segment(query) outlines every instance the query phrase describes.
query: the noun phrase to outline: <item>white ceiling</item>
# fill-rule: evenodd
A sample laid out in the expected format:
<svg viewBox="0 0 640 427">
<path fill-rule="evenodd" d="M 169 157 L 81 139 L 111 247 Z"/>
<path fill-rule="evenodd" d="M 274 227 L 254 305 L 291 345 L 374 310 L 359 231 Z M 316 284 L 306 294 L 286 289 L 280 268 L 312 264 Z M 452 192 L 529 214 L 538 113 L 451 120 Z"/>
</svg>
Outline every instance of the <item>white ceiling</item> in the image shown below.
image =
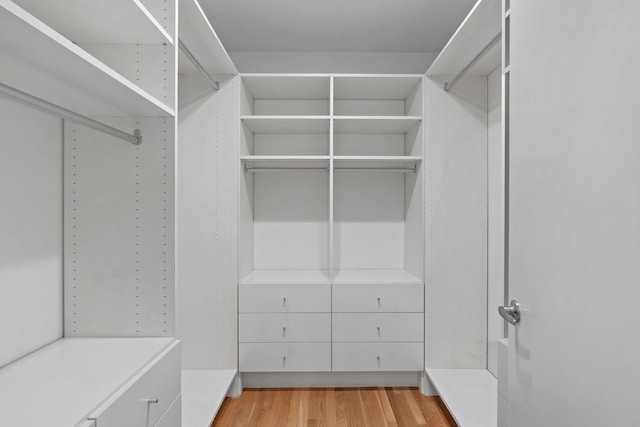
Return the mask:
<svg viewBox="0 0 640 427">
<path fill-rule="evenodd" d="M 472 7 L 476 0 L 199 0 L 226 49 L 231 52 L 380 52 L 403 53 L 428 53 L 439 52 Z"/>
</svg>

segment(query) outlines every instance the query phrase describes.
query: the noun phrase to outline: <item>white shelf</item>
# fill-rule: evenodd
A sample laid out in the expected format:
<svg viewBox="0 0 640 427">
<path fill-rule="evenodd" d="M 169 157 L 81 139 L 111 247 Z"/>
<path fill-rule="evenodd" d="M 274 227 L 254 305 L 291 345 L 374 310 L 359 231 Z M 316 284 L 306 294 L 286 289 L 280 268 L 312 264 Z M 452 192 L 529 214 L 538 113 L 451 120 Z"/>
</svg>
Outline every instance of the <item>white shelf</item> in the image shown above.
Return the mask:
<svg viewBox="0 0 640 427">
<path fill-rule="evenodd" d="M 340 270 L 335 273 L 332 283 L 336 285 L 347 284 L 423 284 L 422 280 L 405 270 Z"/>
<path fill-rule="evenodd" d="M 0 59 L 3 65 L 0 69 L 0 79 L 3 83 L 73 111 L 89 116 L 175 116 L 175 111 L 128 80 L 54 30 L 19 7 L 9 0 L 0 0 Z M 14 43 L 19 39 L 23 43 Z"/>
<path fill-rule="evenodd" d="M 105 1 L 67 0 L 46 1 L 40 0 L 14 0 L 14 2 L 74 42 L 79 43 L 108 44 L 173 44 L 173 39 L 139 0 L 111 0 Z"/>
<path fill-rule="evenodd" d="M 487 369 L 427 369 L 426 373 L 455 420 L 459 427 L 497 427 L 497 380 Z"/>
<path fill-rule="evenodd" d="M 422 161 L 422 157 L 416 156 L 334 156 L 334 166 L 337 171 L 342 168 L 385 169 L 408 168 L 418 167 L 416 166 Z"/>
<path fill-rule="evenodd" d="M 334 116 L 334 133 L 361 134 L 405 134 L 422 121 L 422 117 L 418 116 Z"/>
<path fill-rule="evenodd" d="M 329 116 L 243 116 L 242 121 L 252 132 L 262 134 L 319 134 L 328 133 L 330 128 Z"/>
<path fill-rule="evenodd" d="M 182 427 L 205 427 L 211 425 L 226 396 L 229 389 L 235 378 L 237 370 L 183 370 L 181 379 L 182 401 Z"/>
<path fill-rule="evenodd" d="M 375 76 L 357 75 L 336 76 L 334 80 L 334 98 L 338 100 L 404 100 L 410 97 L 415 92 L 423 77 L 422 75 L 379 75 Z"/>
<path fill-rule="evenodd" d="M 310 100 L 328 100 L 330 93 L 330 79 L 328 75 L 310 74 L 293 74 L 271 75 L 266 76 L 262 74 L 241 74 L 243 82 L 254 99 L 287 99 Z"/>
<path fill-rule="evenodd" d="M 239 284 L 248 285 L 289 284 L 287 283 L 300 284 L 330 284 L 328 272 L 323 270 L 254 270 L 241 280 Z"/>
<path fill-rule="evenodd" d="M 329 168 L 329 156 L 244 156 L 240 159 L 246 167 L 267 168 Z"/>
<path fill-rule="evenodd" d="M 238 71 L 229 56 L 200 6 L 196 0 L 179 0 L 179 38 L 207 71 L 213 76 L 226 75 L 237 75 Z M 198 70 L 193 66 L 189 60 L 183 59 L 179 61 L 179 73 L 184 74 L 197 74 Z"/>
<path fill-rule="evenodd" d="M 175 340 L 172 338 L 63 338 L 5 367 L 0 370 L 0 426 L 73 426 L 86 417 L 140 371 Z"/>
<path fill-rule="evenodd" d="M 455 76 L 466 67 L 485 46 L 495 37 L 501 33 L 502 23 L 501 0 L 479 0 L 472 9 L 427 71 L 427 75 L 439 81 L 445 81 L 449 78 Z M 469 71 L 466 75 L 487 75 L 501 64 L 501 47 L 499 43 L 489 52 Z"/>
</svg>

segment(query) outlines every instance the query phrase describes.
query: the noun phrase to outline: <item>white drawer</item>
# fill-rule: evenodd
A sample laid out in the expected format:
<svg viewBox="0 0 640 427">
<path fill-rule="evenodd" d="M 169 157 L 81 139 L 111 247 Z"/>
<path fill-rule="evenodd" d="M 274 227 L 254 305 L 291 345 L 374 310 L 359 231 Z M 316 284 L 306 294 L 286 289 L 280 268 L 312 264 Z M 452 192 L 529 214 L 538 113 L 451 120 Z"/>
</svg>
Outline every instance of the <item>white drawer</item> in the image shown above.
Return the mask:
<svg viewBox="0 0 640 427">
<path fill-rule="evenodd" d="M 290 312 L 331 312 L 331 289 L 329 284 L 316 285 L 286 284 L 280 284 L 278 285 L 240 285 L 239 290 L 239 311 L 242 313 L 267 313 Z"/>
<path fill-rule="evenodd" d="M 169 408 L 158 422 L 154 427 L 182 427 L 182 412 L 181 395 L 179 395 L 174 401 Z"/>
<path fill-rule="evenodd" d="M 347 285 L 334 285 L 333 290 L 333 312 L 423 312 L 424 303 L 423 296 L 423 284 L 394 284 L 390 285 L 384 284 L 349 284 Z"/>
<path fill-rule="evenodd" d="M 333 371 L 423 371 L 423 343 L 405 342 L 400 342 L 396 343 L 333 343 Z"/>
<path fill-rule="evenodd" d="M 331 342 L 331 315 L 327 313 L 305 313 L 283 314 L 278 313 L 274 314 L 239 314 L 239 342 Z"/>
<path fill-rule="evenodd" d="M 100 427 L 143 427 L 155 425 L 180 393 L 181 383 L 181 369 L 180 365 L 181 357 L 180 342 L 176 341 L 141 372 L 133 384 L 128 384 L 128 388 L 113 400 L 108 402 L 88 418 L 96 418 L 96 424 Z"/>
<path fill-rule="evenodd" d="M 406 341 L 422 342 L 424 338 L 423 334 L 424 326 L 424 318 L 422 313 L 333 313 L 332 334 L 334 342 L 365 342 Z"/>
<path fill-rule="evenodd" d="M 284 372 L 295 371 L 322 372 L 331 370 L 331 343 L 240 343 L 239 348 L 239 369 L 243 372 Z"/>
</svg>

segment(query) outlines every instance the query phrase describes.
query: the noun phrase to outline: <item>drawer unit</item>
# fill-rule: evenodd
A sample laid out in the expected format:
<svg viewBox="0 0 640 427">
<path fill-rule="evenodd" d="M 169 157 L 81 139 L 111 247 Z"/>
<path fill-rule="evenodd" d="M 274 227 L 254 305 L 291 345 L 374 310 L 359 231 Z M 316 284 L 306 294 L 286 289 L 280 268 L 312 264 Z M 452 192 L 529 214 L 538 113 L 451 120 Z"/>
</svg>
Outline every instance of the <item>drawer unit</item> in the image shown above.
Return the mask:
<svg viewBox="0 0 640 427">
<path fill-rule="evenodd" d="M 182 408 L 181 395 L 179 395 L 174 401 L 169 408 L 158 422 L 154 427 L 182 427 Z"/>
<path fill-rule="evenodd" d="M 344 284 L 344 285 L 333 285 L 332 296 L 333 312 L 414 312 L 418 313 L 423 312 L 424 308 L 423 293 L 423 284 Z"/>
<path fill-rule="evenodd" d="M 295 313 L 291 314 L 270 313 L 266 314 L 239 314 L 239 342 L 331 342 L 331 315 L 327 313 Z"/>
<path fill-rule="evenodd" d="M 239 369 L 243 372 L 292 372 L 296 371 L 321 372 L 331 370 L 331 343 L 239 343 Z"/>
<path fill-rule="evenodd" d="M 314 312 L 318 313 L 331 311 L 331 288 L 329 284 L 316 284 L 310 285 L 292 284 L 270 285 L 245 285 L 241 284 L 239 287 L 239 309 L 240 313 L 276 313 L 299 312 Z"/>
<path fill-rule="evenodd" d="M 169 348 L 164 351 L 135 378 L 122 393 L 109 400 L 89 418 L 96 420 L 96 424 L 101 427 L 124 427 L 151 426 L 155 425 L 180 393 L 181 385 L 181 351 L 179 342 L 174 342 Z"/>
<path fill-rule="evenodd" d="M 397 342 L 393 343 L 333 343 L 333 371 L 423 371 L 423 343 L 419 342 Z"/>
<path fill-rule="evenodd" d="M 422 313 L 334 313 L 332 324 L 332 338 L 334 342 L 377 342 L 404 341 L 423 342 L 424 321 Z"/>
</svg>

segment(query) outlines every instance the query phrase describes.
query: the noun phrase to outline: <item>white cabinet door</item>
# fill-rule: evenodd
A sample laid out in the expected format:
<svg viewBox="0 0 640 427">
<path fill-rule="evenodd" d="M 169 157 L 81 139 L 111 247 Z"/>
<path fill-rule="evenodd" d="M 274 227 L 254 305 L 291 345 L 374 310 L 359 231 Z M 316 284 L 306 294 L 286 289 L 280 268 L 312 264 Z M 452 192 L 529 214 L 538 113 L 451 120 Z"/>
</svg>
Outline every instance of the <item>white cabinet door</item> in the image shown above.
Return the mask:
<svg viewBox="0 0 640 427">
<path fill-rule="evenodd" d="M 362 342 L 409 341 L 422 342 L 424 339 L 423 328 L 424 325 L 422 313 L 334 313 L 332 324 L 332 336 L 334 342 Z"/>
<path fill-rule="evenodd" d="M 640 1 L 537 0 L 533 1 L 511 1 L 510 177 L 509 200 L 509 296 L 522 304 L 520 324 L 509 327 L 509 427 L 570 426 L 639 426 L 640 312 L 636 306 L 640 298 L 640 145 L 639 137 L 640 47 Z"/>
<path fill-rule="evenodd" d="M 423 297 L 423 284 L 394 284 L 392 285 L 368 284 L 333 285 L 333 312 L 423 312 L 424 308 Z"/>
<path fill-rule="evenodd" d="M 239 314 L 239 342 L 331 342 L 331 315 L 327 313 L 315 313 L 273 314 Z"/>
<path fill-rule="evenodd" d="M 241 372 L 285 372 L 298 371 L 319 372 L 331 370 L 331 343 L 239 343 L 239 366 Z"/>
<path fill-rule="evenodd" d="M 331 312 L 331 290 L 330 285 L 312 285 L 292 284 L 270 285 L 243 285 L 241 284 L 239 288 L 239 310 L 241 313 L 300 312 Z"/>
</svg>

